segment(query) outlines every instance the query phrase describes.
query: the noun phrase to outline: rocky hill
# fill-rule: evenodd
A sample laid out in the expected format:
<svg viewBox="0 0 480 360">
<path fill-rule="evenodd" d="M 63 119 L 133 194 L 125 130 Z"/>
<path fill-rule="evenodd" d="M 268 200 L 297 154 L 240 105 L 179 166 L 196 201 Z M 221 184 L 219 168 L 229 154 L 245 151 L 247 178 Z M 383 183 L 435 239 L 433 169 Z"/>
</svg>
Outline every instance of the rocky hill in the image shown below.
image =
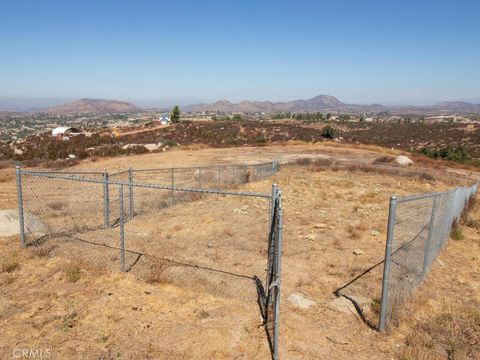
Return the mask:
<svg viewBox="0 0 480 360">
<path fill-rule="evenodd" d="M 51 114 L 64 115 L 86 113 L 131 113 L 141 111 L 136 106 L 128 102 L 112 100 L 94 99 L 85 99 L 85 98 L 76 101 L 46 109 L 44 112 Z"/>
<path fill-rule="evenodd" d="M 313 98 L 305 100 L 300 99 L 286 102 L 256 101 L 248 101 L 246 100 L 239 103 L 232 103 L 226 100 L 222 100 L 209 104 L 197 104 L 184 107 L 185 111 L 199 112 L 202 111 L 227 112 L 268 112 L 291 111 L 303 111 L 327 109 L 340 107 L 346 105 L 334 97 L 327 95 L 320 95 Z"/>
<path fill-rule="evenodd" d="M 467 102 L 444 102 L 430 106 L 413 106 L 409 105 L 397 106 L 388 106 L 380 104 L 347 104 L 330 95 L 320 95 L 313 98 L 304 100 L 301 99 L 284 102 L 258 101 L 242 101 L 238 103 L 233 103 L 227 100 L 222 100 L 209 104 L 197 104 L 182 107 L 182 111 L 193 112 L 200 112 L 204 111 L 217 112 L 233 113 L 237 112 L 242 113 L 264 112 L 268 113 L 289 112 L 303 112 L 310 111 L 359 113 L 372 112 L 387 112 L 393 114 L 418 114 L 422 115 L 463 114 L 480 114 L 480 104 L 475 104 Z"/>
</svg>

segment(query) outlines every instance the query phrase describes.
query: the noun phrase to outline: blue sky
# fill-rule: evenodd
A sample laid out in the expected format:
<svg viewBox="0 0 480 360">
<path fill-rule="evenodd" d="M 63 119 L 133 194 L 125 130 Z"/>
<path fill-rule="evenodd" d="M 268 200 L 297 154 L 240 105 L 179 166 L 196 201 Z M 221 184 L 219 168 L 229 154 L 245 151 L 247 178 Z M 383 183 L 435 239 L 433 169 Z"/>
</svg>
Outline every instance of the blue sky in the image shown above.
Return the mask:
<svg viewBox="0 0 480 360">
<path fill-rule="evenodd" d="M 106 1 L 8 1 L 0 0 L 0 97 L 80 98 L 89 97 L 124 99 L 143 104 L 151 102 L 190 102 L 226 99 L 237 101 L 244 99 L 281 101 L 329 94 L 348 102 L 405 102 L 416 103 L 480 97 L 480 1 L 407 0 L 399 1 L 279 1 L 246 0 L 200 1 Z"/>
</svg>

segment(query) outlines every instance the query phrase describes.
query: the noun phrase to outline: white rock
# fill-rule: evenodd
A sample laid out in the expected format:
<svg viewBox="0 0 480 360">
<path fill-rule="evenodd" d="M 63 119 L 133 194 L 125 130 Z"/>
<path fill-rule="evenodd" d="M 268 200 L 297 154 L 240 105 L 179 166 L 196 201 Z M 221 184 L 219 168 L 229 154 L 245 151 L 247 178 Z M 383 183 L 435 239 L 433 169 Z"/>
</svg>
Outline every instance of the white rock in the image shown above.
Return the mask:
<svg viewBox="0 0 480 360">
<path fill-rule="evenodd" d="M 353 249 L 353 254 L 356 255 L 360 255 L 364 253 L 363 251 L 359 249 L 355 249 L 354 251 Z"/>
<path fill-rule="evenodd" d="M 324 229 L 326 228 L 326 224 L 322 223 L 314 225 L 314 228 L 319 229 Z"/>
<path fill-rule="evenodd" d="M 379 231 L 375 230 L 371 230 L 370 233 L 371 236 L 378 236 L 380 234 Z"/>
<path fill-rule="evenodd" d="M 316 237 L 316 235 L 314 234 L 310 234 L 306 236 L 305 235 L 305 240 L 311 241 L 315 241 Z"/>
<path fill-rule="evenodd" d="M 5 236 L 5 237 L 19 234 L 19 220 L 18 211 L 14 210 L 0 210 L 0 237 Z M 38 217 L 25 211 L 24 216 L 25 226 L 25 230 L 30 234 L 35 237 L 40 237 L 46 234 L 47 229 Z"/>
<path fill-rule="evenodd" d="M 144 146 L 147 150 L 152 151 L 158 150 L 159 149 L 163 146 L 162 145 L 161 143 L 157 144 L 153 144 L 155 143 L 151 144 L 144 144 Z"/>
<path fill-rule="evenodd" d="M 395 157 L 395 162 L 399 165 L 404 166 L 408 166 L 413 165 L 413 161 L 408 157 L 403 155 L 398 155 L 400 156 Z"/>
<path fill-rule="evenodd" d="M 302 309 L 308 309 L 314 305 L 316 304 L 316 302 L 312 300 L 305 298 L 302 294 L 298 293 L 293 293 L 289 295 L 288 300 L 296 307 Z"/>
<path fill-rule="evenodd" d="M 73 154 L 69 154 L 68 157 L 70 159 L 75 159 L 76 157 L 77 156 Z"/>
</svg>

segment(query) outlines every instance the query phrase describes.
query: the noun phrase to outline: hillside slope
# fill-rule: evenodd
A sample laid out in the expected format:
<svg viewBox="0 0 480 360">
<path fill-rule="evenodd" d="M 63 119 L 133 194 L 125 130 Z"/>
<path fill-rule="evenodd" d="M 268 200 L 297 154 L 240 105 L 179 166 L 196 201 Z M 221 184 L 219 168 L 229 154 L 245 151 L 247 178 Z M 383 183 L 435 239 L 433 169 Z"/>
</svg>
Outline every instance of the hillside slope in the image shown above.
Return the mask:
<svg viewBox="0 0 480 360">
<path fill-rule="evenodd" d="M 112 100 L 94 99 L 88 99 L 84 98 L 73 102 L 49 108 L 44 112 L 51 114 L 63 115 L 85 113 L 125 113 L 136 112 L 141 110 L 134 105 L 128 102 Z"/>
</svg>

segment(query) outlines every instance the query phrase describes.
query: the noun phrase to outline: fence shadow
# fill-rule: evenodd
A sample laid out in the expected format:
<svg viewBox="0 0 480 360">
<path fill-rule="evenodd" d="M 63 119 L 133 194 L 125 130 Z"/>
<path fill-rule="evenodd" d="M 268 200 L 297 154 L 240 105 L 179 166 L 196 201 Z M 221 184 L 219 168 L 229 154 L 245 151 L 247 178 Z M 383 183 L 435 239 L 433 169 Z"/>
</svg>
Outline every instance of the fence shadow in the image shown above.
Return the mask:
<svg viewBox="0 0 480 360">
<path fill-rule="evenodd" d="M 370 329 L 378 330 L 378 327 L 367 320 L 363 311 L 359 304 L 350 296 L 343 294 L 342 291 L 363 278 L 366 275 L 381 265 L 386 261 L 383 259 L 376 263 L 365 270 L 360 274 L 356 276 L 332 292 L 337 297 L 343 297 L 348 300 L 352 303 L 360 318 Z M 401 251 L 409 248 L 419 238 L 426 228 L 428 228 L 428 224 L 426 224 L 411 240 L 405 243 L 391 253 L 393 255 Z M 397 266 L 404 267 L 404 265 L 394 261 Z"/>
</svg>

